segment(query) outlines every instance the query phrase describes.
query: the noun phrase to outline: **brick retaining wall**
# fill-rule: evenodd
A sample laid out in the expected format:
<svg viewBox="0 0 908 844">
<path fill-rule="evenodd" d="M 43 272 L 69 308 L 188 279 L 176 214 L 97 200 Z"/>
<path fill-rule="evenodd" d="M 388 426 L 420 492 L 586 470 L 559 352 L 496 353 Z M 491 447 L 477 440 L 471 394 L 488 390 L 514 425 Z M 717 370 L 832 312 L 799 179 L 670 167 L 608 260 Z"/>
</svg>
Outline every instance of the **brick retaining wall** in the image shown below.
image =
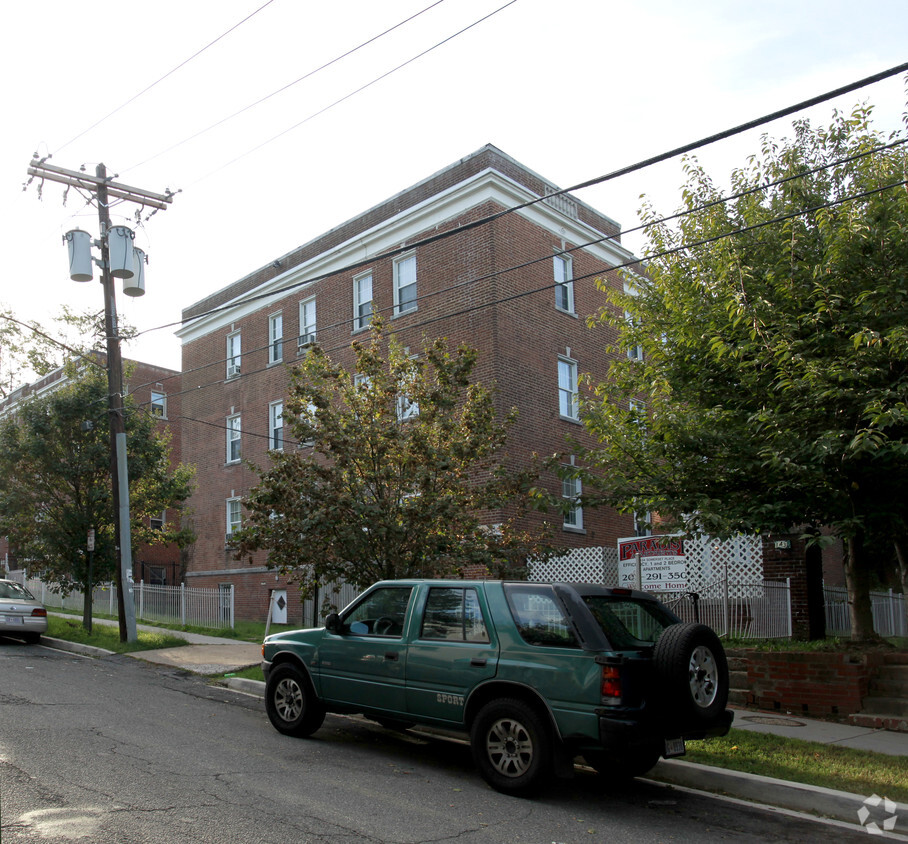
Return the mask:
<svg viewBox="0 0 908 844">
<path fill-rule="evenodd" d="M 814 716 L 844 715 L 859 712 L 867 695 L 873 673 L 883 663 L 883 653 L 772 652 L 753 649 L 735 649 L 728 652 L 729 657 L 745 661 L 746 671 L 738 671 L 739 683 L 746 683 L 744 704 L 762 709 L 777 710 Z"/>
</svg>

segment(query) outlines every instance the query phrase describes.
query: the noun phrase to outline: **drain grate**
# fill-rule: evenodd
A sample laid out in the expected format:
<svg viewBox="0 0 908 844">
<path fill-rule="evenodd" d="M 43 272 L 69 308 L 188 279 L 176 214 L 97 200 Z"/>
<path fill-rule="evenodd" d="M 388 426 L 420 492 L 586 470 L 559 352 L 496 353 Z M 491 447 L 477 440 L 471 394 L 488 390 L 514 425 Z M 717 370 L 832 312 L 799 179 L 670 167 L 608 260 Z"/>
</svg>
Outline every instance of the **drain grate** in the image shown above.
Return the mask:
<svg viewBox="0 0 908 844">
<path fill-rule="evenodd" d="M 790 718 L 766 716 L 747 716 L 740 719 L 757 724 L 772 726 L 803 727 L 806 726 L 804 723 Z"/>
</svg>

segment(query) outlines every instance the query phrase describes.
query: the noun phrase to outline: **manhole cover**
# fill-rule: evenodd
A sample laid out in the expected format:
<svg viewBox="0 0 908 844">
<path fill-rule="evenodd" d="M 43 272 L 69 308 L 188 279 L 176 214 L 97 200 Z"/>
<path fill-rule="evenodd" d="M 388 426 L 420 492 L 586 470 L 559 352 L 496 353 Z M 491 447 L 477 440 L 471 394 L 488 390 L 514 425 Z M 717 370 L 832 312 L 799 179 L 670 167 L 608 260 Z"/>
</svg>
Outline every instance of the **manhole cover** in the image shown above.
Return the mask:
<svg viewBox="0 0 908 844">
<path fill-rule="evenodd" d="M 765 716 L 747 716 L 742 719 L 753 723 L 771 726 L 804 727 L 805 723 L 789 718 Z"/>
</svg>

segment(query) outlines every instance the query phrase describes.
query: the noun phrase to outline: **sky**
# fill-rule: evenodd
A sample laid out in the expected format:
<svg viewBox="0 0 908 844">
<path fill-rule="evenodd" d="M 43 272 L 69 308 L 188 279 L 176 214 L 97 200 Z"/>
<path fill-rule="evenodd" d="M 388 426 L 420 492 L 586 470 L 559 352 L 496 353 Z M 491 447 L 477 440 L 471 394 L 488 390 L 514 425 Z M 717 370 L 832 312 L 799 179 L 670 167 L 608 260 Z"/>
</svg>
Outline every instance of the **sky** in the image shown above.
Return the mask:
<svg viewBox="0 0 908 844">
<path fill-rule="evenodd" d="M 180 346 L 174 334 L 182 309 L 491 142 L 559 187 L 570 187 L 908 61 L 908 1 L 768 0 L 764 2 L 553 0 L 169 0 L 46 0 L 39 4 L 7 4 L 0 20 L 0 87 L 4 117 L 0 140 L 0 239 L 3 269 L 0 304 L 52 330 L 64 303 L 76 313 L 103 308 L 100 284 L 70 281 L 63 235 L 77 226 L 98 236 L 97 210 L 59 184 L 23 186 L 33 152 L 58 166 L 93 173 L 99 161 L 121 182 L 155 192 L 178 191 L 170 207 L 136 223 L 134 205 L 113 207 L 112 221 L 136 228 L 136 244 L 149 254 L 144 298 L 116 297 L 120 315 L 143 333 L 124 347 L 125 356 L 179 370 Z M 584 190 L 576 195 L 629 230 L 637 225 L 641 194 L 666 215 L 680 206 L 681 167 L 678 159 Z M 907 82 L 897 77 L 815 108 L 805 115 L 820 124 L 861 102 L 873 103 L 879 130 L 903 129 Z M 719 185 L 758 148 L 760 134 L 791 135 L 791 117 L 696 153 Z M 640 255 L 644 236 L 629 234 L 623 243 Z"/>
</svg>

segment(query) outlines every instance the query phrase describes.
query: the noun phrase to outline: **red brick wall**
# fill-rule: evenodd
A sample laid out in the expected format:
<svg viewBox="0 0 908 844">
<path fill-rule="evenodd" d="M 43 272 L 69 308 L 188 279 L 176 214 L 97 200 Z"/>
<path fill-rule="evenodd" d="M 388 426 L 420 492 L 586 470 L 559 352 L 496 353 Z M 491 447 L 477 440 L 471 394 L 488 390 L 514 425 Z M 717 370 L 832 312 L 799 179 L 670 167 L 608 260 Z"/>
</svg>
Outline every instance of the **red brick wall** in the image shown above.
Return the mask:
<svg viewBox="0 0 908 844">
<path fill-rule="evenodd" d="M 872 673 L 882 662 L 882 655 L 815 652 L 767 652 L 750 649 L 741 649 L 728 654 L 743 655 L 747 662 L 748 704 L 763 709 L 776 710 L 806 715 L 846 715 L 861 711 L 863 698 L 867 696 Z"/>
<path fill-rule="evenodd" d="M 606 303 L 591 277 L 574 283 L 576 317 L 556 310 L 552 256 L 555 251 L 573 246 L 519 214 L 509 214 L 491 223 L 417 248 L 418 309 L 393 317 L 392 259 L 385 259 L 308 284 L 250 314 L 183 344 L 183 455 L 197 467 L 197 487 L 190 506 L 198 539 L 192 552 L 190 585 L 209 585 L 230 580 L 237 583 L 237 617 L 263 617 L 274 576 L 244 575 L 246 569 L 267 566 L 267 555 L 262 551 L 251 560 L 237 561 L 225 543 L 227 498 L 247 496 L 258 477 L 245 463 L 226 465 L 226 418 L 241 412 L 243 459 L 267 466 L 268 403 L 285 397 L 290 367 L 296 360 L 300 300 L 316 295 L 318 343 L 337 361 L 352 367 L 351 339 L 368 339 L 368 334 L 351 331 L 353 277 L 368 268 L 373 272 L 373 309 L 412 351 L 422 348 L 424 338 L 445 337 L 452 346 L 463 342 L 480 350 L 475 380 L 497 386 L 497 404 L 502 416 L 515 405 L 520 411 L 506 446 L 505 460 L 514 467 L 527 465 L 533 454 L 547 456 L 565 450 L 565 435 L 586 439 L 582 426 L 558 416 L 558 356 L 568 354 L 578 362 L 579 372 L 604 376 L 608 360 L 603 348 L 611 338 L 604 327 L 588 328 L 584 319 Z M 558 543 L 569 547 L 609 545 L 632 532 L 632 518 L 604 509 L 584 512 L 584 532 L 563 531 L 561 514 L 550 513 Z M 268 318 L 278 311 L 283 315 L 284 363 L 268 365 Z M 413 239 L 478 220 L 502 209 L 489 201 L 427 230 Z M 242 376 L 226 380 L 226 336 L 236 330 L 242 331 Z M 580 249 L 572 254 L 574 278 L 603 270 L 594 254 Z M 550 472 L 542 482 L 553 491 L 560 491 L 560 481 Z M 498 272 L 539 257 L 546 260 L 507 272 Z M 543 514 L 530 514 L 526 525 L 541 523 Z M 609 282 L 620 286 L 616 273 L 608 274 Z M 205 302 L 222 299 L 223 290 Z M 600 220 L 610 234 L 615 229 Z M 491 514 L 491 522 L 506 514 Z"/>
</svg>

